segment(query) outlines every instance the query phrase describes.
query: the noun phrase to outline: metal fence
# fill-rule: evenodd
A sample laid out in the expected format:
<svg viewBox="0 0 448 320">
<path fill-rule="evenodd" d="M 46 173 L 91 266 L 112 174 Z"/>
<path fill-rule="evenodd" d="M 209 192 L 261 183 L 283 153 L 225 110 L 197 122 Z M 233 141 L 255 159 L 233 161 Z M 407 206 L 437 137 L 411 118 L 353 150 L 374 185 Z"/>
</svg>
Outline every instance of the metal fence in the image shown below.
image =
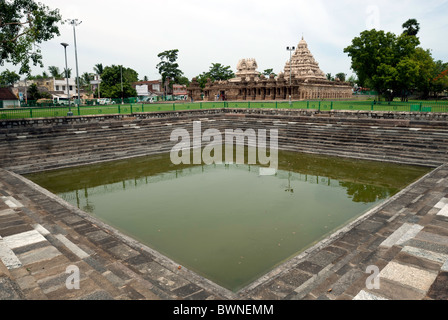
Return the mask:
<svg viewBox="0 0 448 320">
<path fill-rule="evenodd" d="M 224 108 L 244 108 L 248 109 L 253 108 L 290 109 L 302 109 L 326 111 L 335 110 L 374 111 L 409 112 L 448 112 L 448 101 L 422 101 L 400 102 L 352 101 L 295 101 L 291 102 L 285 101 L 228 101 L 206 102 L 176 103 L 153 103 L 149 104 L 135 103 L 126 103 L 122 104 L 120 99 L 119 103 L 110 105 L 64 106 L 57 106 L 33 108 L 25 107 L 10 109 L 0 109 L 0 119 L 42 118 L 43 117 L 60 117 L 67 116 L 68 112 L 72 112 L 74 116 L 93 115 L 120 114 L 130 114 L 144 112 L 151 112 Z"/>
<path fill-rule="evenodd" d="M 59 107 L 68 106 L 68 100 L 62 100 L 58 103 L 53 100 L 49 99 L 43 99 L 39 100 L 29 100 L 20 102 L 20 108 L 53 107 Z M 119 104 L 123 103 L 128 104 L 134 104 L 138 102 L 138 98 L 133 97 L 131 98 L 124 98 L 122 102 L 121 98 L 113 99 L 109 99 L 110 103 L 108 104 Z M 82 99 L 80 104 L 84 106 L 101 105 L 96 99 Z M 71 101 L 71 106 L 77 106 L 77 98 Z"/>
</svg>

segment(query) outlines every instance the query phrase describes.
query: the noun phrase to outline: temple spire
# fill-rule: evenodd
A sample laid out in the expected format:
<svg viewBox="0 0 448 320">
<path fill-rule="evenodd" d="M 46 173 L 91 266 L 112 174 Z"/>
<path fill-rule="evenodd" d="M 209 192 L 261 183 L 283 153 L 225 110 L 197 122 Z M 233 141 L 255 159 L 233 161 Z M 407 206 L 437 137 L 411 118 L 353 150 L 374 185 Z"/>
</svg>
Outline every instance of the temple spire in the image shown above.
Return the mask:
<svg viewBox="0 0 448 320">
<path fill-rule="evenodd" d="M 285 66 L 284 71 L 285 77 L 289 77 L 290 72 L 292 68 L 292 74 L 294 77 L 301 78 L 322 79 L 322 80 L 326 79 L 325 74 L 320 70 L 319 65 L 312 55 L 302 33 L 302 39 L 299 43 L 296 51 L 292 57 L 290 62 L 288 61 Z"/>
</svg>

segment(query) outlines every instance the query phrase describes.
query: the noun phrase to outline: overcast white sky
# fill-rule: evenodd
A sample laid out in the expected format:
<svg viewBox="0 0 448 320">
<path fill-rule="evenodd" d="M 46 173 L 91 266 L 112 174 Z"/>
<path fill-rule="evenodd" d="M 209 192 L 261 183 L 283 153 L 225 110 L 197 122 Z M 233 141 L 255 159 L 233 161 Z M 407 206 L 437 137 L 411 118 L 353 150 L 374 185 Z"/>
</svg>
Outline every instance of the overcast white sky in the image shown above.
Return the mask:
<svg viewBox="0 0 448 320">
<path fill-rule="evenodd" d="M 342 51 L 364 30 L 374 28 L 401 34 L 403 22 L 411 18 L 417 19 L 421 28 L 420 34 L 421 46 L 426 49 L 430 48 L 434 58 L 448 62 L 448 0 L 398 0 L 394 1 L 316 0 L 182 0 L 78 0 L 74 1 L 60 0 L 38 0 L 51 8 L 59 8 L 64 19 L 76 18 L 83 22 L 76 30 L 77 38 L 79 73 L 92 72 L 95 64 L 101 63 L 105 66 L 113 64 L 122 64 L 137 71 L 141 80 L 145 75 L 152 79 L 158 79 L 159 75 L 155 65 L 160 61 L 156 54 L 169 49 L 179 49 L 179 67 L 189 79 L 209 69 L 212 63 L 229 64 L 235 73 L 239 58 L 255 58 L 261 71 L 272 67 L 276 73 L 281 72 L 290 56 L 285 47 L 297 45 L 303 35 L 323 71 L 334 74 L 341 72 L 351 75 L 350 58 Z M 60 42 L 66 42 L 70 45 L 67 50 L 69 67 L 76 75 L 73 28 L 64 24 L 60 29 L 61 35 L 41 45 L 46 71 L 50 65 L 57 65 L 61 70 L 65 67 L 64 52 Z M 32 74 L 42 73 L 43 69 L 35 67 Z M 2 69 L 19 70 L 13 66 L 5 65 Z"/>
</svg>

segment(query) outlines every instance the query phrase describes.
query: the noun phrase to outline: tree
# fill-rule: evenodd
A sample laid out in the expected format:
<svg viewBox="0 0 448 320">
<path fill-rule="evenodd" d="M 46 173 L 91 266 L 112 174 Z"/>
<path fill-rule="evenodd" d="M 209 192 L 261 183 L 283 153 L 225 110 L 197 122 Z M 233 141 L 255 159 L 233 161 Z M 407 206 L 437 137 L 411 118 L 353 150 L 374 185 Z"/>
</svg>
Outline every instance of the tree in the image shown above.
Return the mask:
<svg viewBox="0 0 448 320">
<path fill-rule="evenodd" d="M 186 77 L 184 76 L 182 76 L 178 79 L 177 84 L 188 86 L 190 84 L 190 80 Z"/>
<path fill-rule="evenodd" d="M 20 66 L 19 74 L 30 74 L 31 69 L 30 63 L 43 67 L 41 52 L 37 44 L 50 40 L 56 35 L 60 35 L 57 23 L 62 19 L 58 9 L 52 10 L 48 7 L 32 0 L 14 0 L 8 1 L 4 0 L 0 0 L 0 65 L 4 65 L 5 62 Z"/>
<path fill-rule="evenodd" d="M 28 99 L 33 100 L 38 100 L 40 97 L 39 91 L 37 85 L 34 83 L 30 85 L 27 91 L 27 95 Z"/>
<path fill-rule="evenodd" d="M 61 77 L 61 73 L 58 67 L 54 66 L 49 66 L 48 69 L 50 73 L 50 76 L 55 78 L 59 78 Z M 65 74 L 63 77 L 65 78 Z"/>
<path fill-rule="evenodd" d="M 203 72 L 203 73 L 197 76 L 196 79 L 198 83 L 202 90 L 203 89 L 204 89 L 208 79 L 210 78 L 208 74 L 208 72 Z"/>
<path fill-rule="evenodd" d="M 277 75 L 274 73 L 272 68 L 268 69 L 265 69 L 262 73 L 263 75 L 268 77 L 272 74 L 274 74 L 275 77 Z"/>
<path fill-rule="evenodd" d="M 208 72 L 204 72 L 196 77 L 197 80 L 201 88 L 203 89 L 208 79 L 210 79 L 212 82 L 222 80 L 228 80 L 234 78 L 235 76 L 230 66 L 223 66 L 222 64 L 218 63 L 213 63 L 210 67 Z"/>
<path fill-rule="evenodd" d="M 86 72 L 84 72 L 79 79 L 80 87 L 87 92 L 88 92 L 89 95 L 92 94 L 92 90 L 91 87 L 90 82 L 93 78 L 93 74 Z"/>
<path fill-rule="evenodd" d="M 65 67 L 64 70 L 60 75 L 59 77 L 66 78 L 71 78 L 71 74 L 72 70 L 71 68 L 66 69 Z"/>
<path fill-rule="evenodd" d="M 347 81 L 349 82 L 352 87 L 353 87 L 358 84 L 358 79 L 355 77 L 357 76 L 351 75 L 348 79 Z"/>
<path fill-rule="evenodd" d="M 101 90 L 101 96 L 112 98 L 121 98 L 134 97 L 137 95 L 136 90 L 132 87 L 132 83 L 138 81 L 138 73 L 134 70 L 130 68 L 126 68 L 118 65 L 113 65 L 111 66 L 106 66 L 103 71 L 102 75 Z M 121 90 L 123 85 L 123 91 Z"/>
<path fill-rule="evenodd" d="M 218 63 L 212 63 L 212 65 L 207 73 L 209 77 L 212 81 L 227 80 L 235 77 L 235 76 L 230 66 L 223 66 L 222 64 Z"/>
<path fill-rule="evenodd" d="M 179 68 L 179 66 L 177 62 L 179 49 L 175 49 L 173 50 L 169 50 L 159 53 L 158 56 L 161 60 L 156 66 L 162 78 L 162 83 L 164 86 L 165 96 L 169 90 L 167 89 L 172 89 L 172 85 L 179 82 L 180 77 L 183 76 L 183 72 Z M 171 79 L 169 80 L 169 88 L 165 86 L 167 78 Z"/>
<path fill-rule="evenodd" d="M 31 84 L 27 91 L 27 96 L 29 100 L 38 100 L 42 98 L 50 99 L 53 97 L 47 92 L 43 91 L 39 91 L 38 85 L 34 83 L 32 84 Z"/>
<path fill-rule="evenodd" d="M 95 70 L 93 71 L 97 74 L 101 76 L 104 70 L 102 63 L 98 63 L 100 64 L 96 64 L 93 69 Z"/>
<path fill-rule="evenodd" d="M 346 74 L 341 72 L 342 73 L 338 73 L 334 76 L 340 80 L 340 81 L 345 82 L 346 78 Z"/>
<path fill-rule="evenodd" d="M 440 60 L 436 60 L 438 61 L 435 61 L 435 66 L 434 71 L 435 76 L 432 80 L 432 90 L 434 94 L 434 97 L 437 97 L 437 94 L 442 92 L 448 89 L 448 63 L 444 63 L 444 62 Z"/>
<path fill-rule="evenodd" d="M 359 84 L 363 87 L 372 87 L 381 95 L 388 94 L 392 100 L 395 94 L 402 92 L 407 89 L 403 87 L 405 79 L 399 79 L 399 73 L 403 71 L 407 72 L 407 78 L 416 70 L 412 66 L 410 60 L 403 61 L 403 59 L 410 58 L 415 52 L 416 48 L 420 43 L 419 39 L 414 36 L 409 36 L 404 34 L 397 37 L 394 33 L 379 31 L 374 29 L 364 31 L 357 37 L 352 40 L 352 44 L 344 49 L 344 53 L 348 53 L 352 60 L 351 68 L 354 70 L 359 80 Z"/>
<path fill-rule="evenodd" d="M 402 25 L 403 29 L 406 29 L 403 31 L 403 35 L 413 36 L 417 36 L 418 32 L 419 32 L 420 28 L 419 24 L 416 19 L 409 19 Z"/>
<path fill-rule="evenodd" d="M 332 81 L 334 81 L 335 80 L 331 73 L 327 73 L 326 76 L 327 80 Z"/>
<path fill-rule="evenodd" d="M 90 81 L 93 80 L 93 75 L 91 73 L 85 72 L 81 75 L 80 81 L 81 79 L 82 83 L 86 84 L 90 84 Z"/>
<path fill-rule="evenodd" d="M 15 72 L 7 69 L 0 74 L 0 86 L 11 86 L 16 82 L 20 80 L 20 76 Z"/>
</svg>

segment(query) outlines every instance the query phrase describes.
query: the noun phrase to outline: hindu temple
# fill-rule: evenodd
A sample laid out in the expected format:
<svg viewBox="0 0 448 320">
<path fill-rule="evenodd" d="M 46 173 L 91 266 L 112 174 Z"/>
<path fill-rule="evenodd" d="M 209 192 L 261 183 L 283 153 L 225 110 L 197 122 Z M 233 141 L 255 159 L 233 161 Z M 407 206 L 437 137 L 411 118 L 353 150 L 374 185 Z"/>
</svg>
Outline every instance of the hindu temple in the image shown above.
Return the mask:
<svg viewBox="0 0 448 320">
<path fill-rule="evenodd" d="M 307 42 L 302 38 L 290 59 L 286 63 L 283 72 L 280 72 L 277 77 L 273 74 L 267 77 L 257 71 L 258 66 L 256 60 L 252 58 L 239 60 L 237 67 L 236 77 L 225 81 L 212 81 L 209 79 L 202 90 L 198 82 L 194 77 L 188 89 L 188 93 L 195 101 L 202 100 L 208 101 L 223 100 L 286 100 L 290 98 L 294 100 L 337 99 L 349 99 L 352 95 L 352 87 L 348 83 L 337 80 L 333 81 L 327 80 L 323 71 L 319 68 L 319 64 L 315 59 L 308 47 Z"/>
</svg>

